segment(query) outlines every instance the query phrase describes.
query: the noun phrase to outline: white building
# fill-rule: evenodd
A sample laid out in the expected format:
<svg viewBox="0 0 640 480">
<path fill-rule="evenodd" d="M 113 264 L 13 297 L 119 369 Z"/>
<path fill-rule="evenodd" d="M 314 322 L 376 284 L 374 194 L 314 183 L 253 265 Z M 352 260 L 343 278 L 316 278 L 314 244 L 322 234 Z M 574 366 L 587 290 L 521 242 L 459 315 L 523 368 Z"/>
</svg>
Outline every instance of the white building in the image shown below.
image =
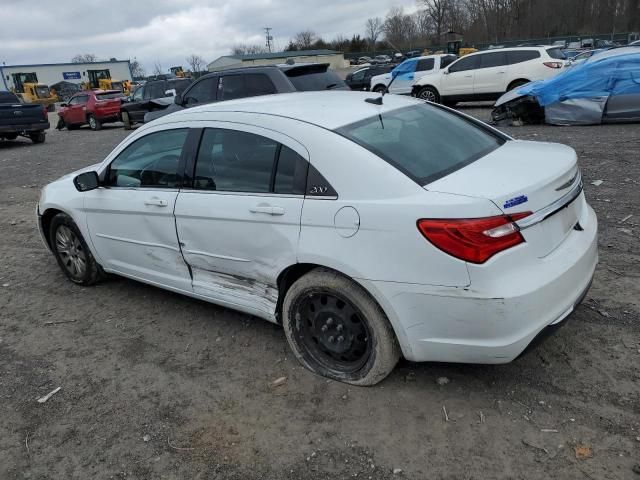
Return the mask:
<svg viewBox="0 0 640 480">
<path fill-rule="evenodd" d="M 2 77 L 0 84 L 0 90 L 7 90 L 20 89 L 20 83 L 36 81 L 50 86 L 59 82 L 64 81 L 79 84 L 85 82 L 91 83 L 93 79 L 110 77 L 114 80 L 122 81 L 133 79 L 129 60 L 122 61 L 113 61 L 82 63 L 67 63 L 22 65 L 0 66 L 0 73 Z"/>
<path fill-rule="evenodd" d="M 303 51 L 291 51 L 268 53 L 222 56 L 207 65 L 207 67 L 210 72 L 234 68 L 256 65 L 264 65 L 283 64 L 290 60 L 296 63 L 329 63 L 331 69 L 341 69 L 348 65 L 344 58 L 344 53 L 330 50 L 305 50 Z"/>
</svg>

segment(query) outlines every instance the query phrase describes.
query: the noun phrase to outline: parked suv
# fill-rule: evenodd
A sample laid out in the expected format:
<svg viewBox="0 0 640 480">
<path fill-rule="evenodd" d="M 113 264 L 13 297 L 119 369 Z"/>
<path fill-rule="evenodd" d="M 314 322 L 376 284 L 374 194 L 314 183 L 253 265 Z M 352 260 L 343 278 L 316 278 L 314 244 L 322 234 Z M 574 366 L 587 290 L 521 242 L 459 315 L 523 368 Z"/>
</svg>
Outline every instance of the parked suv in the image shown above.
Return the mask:
<svg viewBox="0 0 640 480">
<path fill-rule="evenodd" d="M 434 74 L 447 66 L 457 59 L 456 55 L 448 54 L 441 54 L 439 55 L 434 55 L 415 57 L 406 60 L 396 67 L 389 73 L 376 76 L 371 79 L 371 90 L 377 92 L 384 92 L 391 82 L 392 79 L 395 75 L 395 79 L 391 85 L 388 93 L 401 94 L 410 94 L 414 83 L 418 80 L 427 75 Z"/>
<path fill-rule="evenodd" d="M 172 79 L 164 79 L 149 81 L 135 90 L 129 101 L 122 104 L 121 109 L 121 115 L 125 130 L 129 130 L 134 123 L 143 123 L 145 114 L 151 111 L 167 108 L 173 101 L 172 97 L 182 93 L 191 83 L 191 79 L 183 78 L 174 78 Z M 170 101 L 166 100 L 169 97 Z"/>
<path fill-rule="evenodd" d="M 532 81 L 546 79 L 559 73 L 565 65 L 565 56 L 561 49 L 555 45 L 545 47 L 523 47 L 496 49 L 469 54 L 459 59 L 437 74 L 424 77 L 414 84 L 411 91 L 412 95 L 425 100 L 452 105 L 460 101 L 495 100 L 508 91 Z"/>
<path fill-rule="evenodd" d="M 67 103 L 62 103 L 58 112 L 59 118 L 57 128 L 60 130 L 65 127 L 69 130 L 77 128 L 88 123 L 92 130 L 100 130 L 103 123 L 116 122 L 120 121 L 120 107 L 123 94 L 118 90 L 89 90 L 87 91 L 82 91 L 72 96 Z"/>
<path fill-rule="evenodd" d="M 370 91 L 371 79 L 375 76 L 387 73 L 391 71 L 394 65 L 373 65 L 371 66 L 363 67 L 347 75 L 344 82 L 353 90 L 366 91 Z"/>
<path fill-rule="evenodd" d="M 350 89 L 338 75 L 328 68 L 330 64 L 282 64 L 278 65 L 230 69 L 205 75 L 193 83 L 180 95 L 176 95 L 174 103 L 165 109 L 148 113 L 145 117 L 145 122 L 149 121 L 182 109 L 215 102 L 262 95 L 300 91 L 345 90 Z"/>
</svg>

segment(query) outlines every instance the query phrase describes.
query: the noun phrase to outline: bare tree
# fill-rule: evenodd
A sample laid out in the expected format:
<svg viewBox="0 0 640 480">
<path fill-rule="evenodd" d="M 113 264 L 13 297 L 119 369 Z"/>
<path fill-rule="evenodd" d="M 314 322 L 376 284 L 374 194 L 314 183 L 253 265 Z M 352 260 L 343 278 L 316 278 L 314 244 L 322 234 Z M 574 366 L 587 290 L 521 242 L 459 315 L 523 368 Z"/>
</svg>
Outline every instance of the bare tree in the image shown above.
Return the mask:
<svg viewBox="0 0 640 480">
<path fill-rule="evenodd" d="M 87 54 L 79 54 L 75 55 L 72 59 L 72 63 L 87 63 L 96 62 L 98 57 L 94 54 L 85 53 Z"/>
<path fill-rule="evenodd" d="M 447 30 L 447 24 L 450 0 L 420 0 L 427 14 L 431 19 L 433 25 L 435 40 L 438 43 L 442 41 L 442 36 Z"/>
<path fill-rule="evenodd" d="M 200 56 L 195 54 L 192 54 L 186 58 L 187 63 L 190 65 L 192 73 L 193 72 L 198 72 L 202 71 L 203 67 L 205 66 L 206 62 L 203 57 Z"/>
<path fill-rule="evenodd" d="M 134 58 L 134 60 L 130 62 L 131 72 L 132 72 L 132 76 L 137 78 L 144 77 L 145 77 L 145 70 L 141 63 Z"/>
<path fill-rule="evenodd" d="M 155 75 L 160 75 L 164 73 L 162 66 L 159 60 L 156 60 L 154 64 L 154 68 L 153 73 Z"/>
<path fill-rule="evenodd" d="M 316 33 L 310 29 L 304 31 L 298 32 L 293 39 L 293 43 L 295 43 L 299 49 L 310 49 L 314 43 L 318 40 Z"/>
<path fill-rule="evenodd" d="M 417 30 L 415 22 L 411 15 L 406 15 L 401 7 L 395 7 L 390 9 L 384 21 L 383 28 L 385 39 L 393 48 L 398 49 L 405 47 L 411 47 L 416 40 Z"/>
<path fill-rule="evenodd" d="M 243 44 L 238 44 L 232 47 L 231 51 L 233 55 L 237 55 L 254 54 L 265 53 L 267 50 L 265 46 L 256 44 L 251 45 Z"/>
<path fill-rule="evenodd" d="M 379 17 L 368 18 L 365 24 L 365 35 L 370 45 L 370 49 L 375 50 L 375 46 L 379 38 L 383 32 L 383 20 Z"/>
</svg>

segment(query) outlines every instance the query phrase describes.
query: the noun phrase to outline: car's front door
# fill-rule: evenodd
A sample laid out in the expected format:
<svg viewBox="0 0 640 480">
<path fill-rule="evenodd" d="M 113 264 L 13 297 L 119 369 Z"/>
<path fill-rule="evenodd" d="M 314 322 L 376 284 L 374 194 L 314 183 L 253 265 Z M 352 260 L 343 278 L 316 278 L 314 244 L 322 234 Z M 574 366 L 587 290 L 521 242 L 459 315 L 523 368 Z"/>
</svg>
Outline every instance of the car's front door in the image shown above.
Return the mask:
<svg viewBox="0 0 640 480">
<path fill-rule="evenodd" d="M 184 128 L 149 133 L 130 144 L 112 161 L 105 172 L 102 186 L 85 194 L 84 205 L 90 237 L 103 267 L 107 270 L 171 288 L 191 292 L 191 281 L 188 269 L 183 259 L 178 242 L 173 211 L 181 180 L 180 169 L 183 149 L 189 130 Z"/>
<path fill-rule="evenodd" d="M 393 81 L 389 86 L 389 92 L 396 94 L 406 94 L 411 92 L 411 87 L 415 79 L 415 75 L 417 63 L 417 60 L 413 59 L 405 60 L 405 61 L 392 70 L 392 75 Z"/>
<path fill-rule="evenodd" d="M 483 53 L 478 56 L 480 60 L 479 67 L 475 72 L 474 83 L 474 95 L 487 98 L 494 96 L 498 96 L 506 91 L 507 74 L 508 66 L 507 54 L 504 50 L 494 52 Z"/>
<path fill-rule="evenodd" d="M 65 113 L 65 122 L 70 125 L 77 125 L 85 123 L 86 115 L 86 105 L 88 101 L 88 95 L 84 94 L 80 94 L 75 96 L 69 101 L 67 109 Z"/>
<path fill-rule="evenodd" d="M 474 78 L 479 60 L 477 54 L 464 57 L 453 63 L 444 71 L 440 88 L 440 93 L 442 97 L 446 97 L 451 96 L 455 97 L 464 96 L 471 96 L 473 93 Z"/>
<path fill-rule="evenodd" d="M 145 93 L 149 94 L 149 89 L 146 84 L 135 90 L 130 103 L 124 105 L 132 121 L 140 122 L 144 120 L 144 115 L 147 110 L 148 101 L 148 97 L 145 97 Z"/>
<path fill-rule="evenodd" d="M 176 224 L 184 258 L 191 268 L 194 292 L 211 298 L 218 302 L 274 320 L 277 297 L 277 279 L 280 272 L 296 262 L 300 223 L 308 164 L 303 156 L 308 156 L 305 149 L 290 138 L 272 131 L 246 125 L 223 123 L 210 123 L 211 127 L 203 130 L 193 176 L 193 189 L 180 191 L 175 208 Z"/>
</svg>

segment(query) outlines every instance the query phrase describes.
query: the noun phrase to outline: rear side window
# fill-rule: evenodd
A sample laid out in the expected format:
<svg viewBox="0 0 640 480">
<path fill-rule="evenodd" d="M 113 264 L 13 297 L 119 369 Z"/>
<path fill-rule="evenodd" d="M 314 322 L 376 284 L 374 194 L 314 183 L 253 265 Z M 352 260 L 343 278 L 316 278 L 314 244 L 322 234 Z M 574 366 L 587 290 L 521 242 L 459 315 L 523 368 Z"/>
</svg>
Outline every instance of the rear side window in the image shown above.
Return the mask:
<svg viewBox="0 0 640 480">
<path fill-rule="evenodd" d="M 422 59 L 418 60 L 416 68 L 416 71 L 426 71 L 433 70 L 434 66 L 434 58 L 429 58 L 427 59 Z"/>
<path fill-rule="evenodd" d="M 479 68 L 487 68 L 503 66 L 507 64 L 507 57 L 506 52 L 502 51 L 503 52 L 495 52 L 487 53 L 479 55 L 480 59 L 480 64 Z"/>
<path fill-rule="evenodd" d="M 462 117 L 435 106 L 420 104 L 377 115 L 341 128 L 336 131 L 380 157 L 421 185 L 425 185 L 464 167 L 499 147 L 504 141 L 501 137 Z"/>
<path fill-rule="evenodd" d="M 533 50 L 517 50 L 513 51 L 507 51 L 507 58 L 509 64 L 515 64 L 523 62 L 532 60 L 540 57 L 540 52 Z"/>
<path fill-rule="evenodd" d="M 275 87 L 267 75 L 263 74 L 245 74 L 245 80 L 246 96 L 255 96 L 272 94 L 276 93 Z"/>
<path fill-rule="evenodd" d="M 195 169 L 194 189 L 256 193 L 304 194 L 308 163 L 305 159 L 289 148 L 271 139 L 251 133 L 225 129 L 205 129 L 201 142 Z"/>
<path fill-rule="evenodd" d="M 479 62 L 479 55 L 470 56 L 464 57 L 459 60 L 451 65 L 449 69 L 450 73 L 472 70 L 478 68 Z"/>
<path fill-rule="evenodd" d="M 100 93 L 96 94 L 96 99 L 99 100 L 117 99 L 123 97 L 123 94 L 119 92 L 115 93 Z"/>
<path fill-rule="evenodd" d="M 554 59 L 565 60 L 566 58 L 565 54 L 564 53 L 560 48 L 552 48 L 547 50 L 548 55 L 552 58 Z"/>
</svg>

